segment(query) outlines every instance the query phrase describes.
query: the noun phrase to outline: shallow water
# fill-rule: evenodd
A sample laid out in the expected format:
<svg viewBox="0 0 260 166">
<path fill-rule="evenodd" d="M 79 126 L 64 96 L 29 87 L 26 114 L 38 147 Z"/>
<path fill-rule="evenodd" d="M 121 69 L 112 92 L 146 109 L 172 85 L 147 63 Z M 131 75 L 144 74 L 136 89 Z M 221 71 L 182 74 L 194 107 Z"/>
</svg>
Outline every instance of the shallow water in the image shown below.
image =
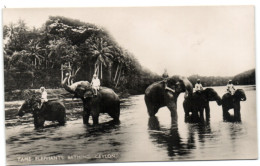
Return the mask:
<svg viewBox="0 0 260 166">
<path fill-rule="evenodd" d="M 149 118 L 145 104 L 143 95 L 132 96 L 122 100 L 121 109 L 120 124 L 115 124 L 111 123 L 111 119 L 107 114 L 102 114 L 99 120 L 101 124 L 97 127 L 87 126 L 83 125 L 81 114 L 82 110 L 81 100 L 65 100 L 67 111 L 67 124 L 64 126 L 59 126 L 55 123 L 51 122 L 47 122 L 44 129 L 35 130 L 33 124 L 33 120 L 30 114 L 20 118 L 16 117 L 17 109 L 22 102 L 5 102 L 6 128 L 6 136 L 7 164 L 43 164 L 66 163 L 103 162 L 145 161 L 161 161 L 184 160 L 239 159 L 251 159 L 257 157 L 256 100 L 256 95 L 255 86 L 243 86 L 247 97 L 247 101 L 241 103 L 241 123 L 223 122 L 222 115 L 222 108 L 215 102 L 210 102 L 211 112 L 211 117 L 209 123 L 185 123 L 182 105 L 183 99 L 183 93 L 178 97 L 178 125 L 172 126 L 171 124 L 170 113 L 167 108 L 161 108 L 157 114 L 157 118 Z M 225 92 L 225 87 L 213 87 L 221 97 Z"/>
</svg>

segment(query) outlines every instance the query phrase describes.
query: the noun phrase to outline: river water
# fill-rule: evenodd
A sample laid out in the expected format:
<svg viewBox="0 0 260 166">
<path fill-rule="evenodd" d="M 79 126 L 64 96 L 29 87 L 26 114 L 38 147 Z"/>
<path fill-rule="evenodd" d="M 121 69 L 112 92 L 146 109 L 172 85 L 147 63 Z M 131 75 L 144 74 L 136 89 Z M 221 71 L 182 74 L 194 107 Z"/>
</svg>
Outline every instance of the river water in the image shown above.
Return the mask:
<svg viewBox="0 0 260 166">
<path fill-rule="evenodd" d="M 35 130 L 33 124 L 33 120 L 30 114 L 20 118 L 15 116 L 22 101 L 5 102 L 6 145 L 7 165 L 48 164 L 103 162 L 151 161 L 163 161 L 206 160 L 229 159 L 252 159 L 257 158 L 257 139 L 256 106 L 256 95 L 255 86 L 242 86 L 236 88 L 241 88 L 246 91 L 247 101 L 241 102 L 241 123 L 227 122 L 223 122 L 222 115 L 222 108 L 215 102 L 210 102 L 211 112 L 211 117 L 209 123 L 190 123 L 184 122 L 184 113 L 182 105 L 184 96 L 181 94 L 178 99 L 178 125 L 172 127 L 171 122 L 170 113 L 167 108 L 161 108 L 157 114 L 157 118 L 149 118 L 144 100 L 144 95 L 136 95 L 122 100 L 121 105 L 121 109 L 120 124 L 114 124 L 109 121 L 113 120 L 107 114 L 102 114 L 99 120 L 101 124 L 97 127 L 87 126 L 83 125 L 82 116 L 81 118 L 82 106 L 80 100 L 65 99 L 66 110 L 67 108 L 67 122 L 65 126 L 59 126 L 55 123 L 51 122 L 47 122 L 44 129 Z M 225 87 L 213 87 L 221 97 L 225 92 Z"/>
</svg>

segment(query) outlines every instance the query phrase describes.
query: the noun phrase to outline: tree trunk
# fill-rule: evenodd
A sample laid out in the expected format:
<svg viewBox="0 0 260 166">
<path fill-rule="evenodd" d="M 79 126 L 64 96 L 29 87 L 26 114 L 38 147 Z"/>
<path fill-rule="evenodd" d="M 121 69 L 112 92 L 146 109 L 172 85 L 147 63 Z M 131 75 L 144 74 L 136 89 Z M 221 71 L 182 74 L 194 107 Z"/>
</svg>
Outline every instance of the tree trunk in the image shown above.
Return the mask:
<svg viewBox="0 0 260 166">
<path fill-rule="evenodd" d="M 100 77 L 102 80 L 102 62 L 100 65 Z"/>
<path fill-rule="evenodd" d="M 61 63 L 61 84 L 63 81 L 63 65 Z"/>
<path fill-rule="evenodd" d="M 99 64 L 96 69 L 96 73 L 94 73 L 98 76 L 96 77 L 99 77 Z"/>
<path fill-rule="evenodd" d="M 81 68 L 80 66 L 79 69 L 78 67 L 74 74 L 74 78 L 76 76 L 78 72 Z"/>
<path fill-rule="evenodd" d="M 115 76 L 113 80 L 115 83 L 117 75 L 119 70 L 119 66 L 121 65 L 118 65 L 116 71 Z"/>
<path fill-rule="evenodd" d="M 112 76 L 112 64 L 108 64 L 108 81 L 111 82 L 112 78 L 111 80 Z"/>
<path fill-rule="evenodd" d="M 116 88 L 119 82 L 121 73 L 122 67 L 120 67 L 120 68 L 117 81 L 116 83 L 116 87 L 115 85 Z"/>
</svg>

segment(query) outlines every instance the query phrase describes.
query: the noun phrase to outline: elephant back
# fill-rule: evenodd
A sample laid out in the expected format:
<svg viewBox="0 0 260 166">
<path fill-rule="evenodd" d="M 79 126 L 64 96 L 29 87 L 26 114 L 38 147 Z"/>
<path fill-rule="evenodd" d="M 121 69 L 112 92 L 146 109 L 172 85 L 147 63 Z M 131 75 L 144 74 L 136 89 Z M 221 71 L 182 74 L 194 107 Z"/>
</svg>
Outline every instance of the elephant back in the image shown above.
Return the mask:
<svg viewBox="0 0 260 166">
<path fill-rule="evenodd" d="M 164 97 L 164 86 L 165 82 L 161 81 L 157 81 L 159 82 L 156 82 L 152 84 L 149 86 L 148 87 L 145 91 L 145 98 L 150 98 L 148 99 L 152 102 L 158 102 L 158 99 L 163 99 Z"/>
<path fill-rule="evenodd" d="M 60 115 L 64 115 L 66 111 L 65 107 L 63 102 L 59 101 L 49 101 L 42 107 L 41 112 L 40 114 L 44 115 L 45 119 L 48 120 L 56 120 Z"/>
<path fill-rule="evenodd" d="M 97 92 L 100 93 L 102 99 L 105 99 L 106 101 L 109 100 L 115 101 L 119 101 L 119 96 L 114 92 L 115 91 L 110 88 L 104 87 L 103 87 Z"/>
</svg>

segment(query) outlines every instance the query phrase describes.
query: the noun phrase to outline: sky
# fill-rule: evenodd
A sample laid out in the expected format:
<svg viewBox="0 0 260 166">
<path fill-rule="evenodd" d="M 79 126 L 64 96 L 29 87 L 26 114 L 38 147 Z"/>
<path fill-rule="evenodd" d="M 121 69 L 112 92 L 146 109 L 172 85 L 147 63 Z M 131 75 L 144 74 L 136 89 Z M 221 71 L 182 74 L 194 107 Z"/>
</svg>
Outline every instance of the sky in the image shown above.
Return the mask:
<svg viewBox="0 0 260 166">
<path fill-rule="evenodd" d="M 47 20 L 49 16 L 63 16 L 74 19 L 78 19 L 81 21 L 95 24 L 106 29 L 116 41 L 121 46 L 134 54 L 135 56 L 143 66 L 158 74 L 162 74 L 165 68 L 170 75 L 178 75 L 189 76 L 195 74 L 203 76 L 233 76 L 242 72 L 255 68 L 255 40 L 254 17 L 254 6 L 208 6 L 200 7 L 121 7 L 113 8 L 109 7 L 101 8 L 54 8 L 22 9 L 3 9 L 3 24 L 7 25 L 11 22 L 17 22 L 18 19 L 23 19 L 29 27 L 39 27 Z"/>
</svg>

